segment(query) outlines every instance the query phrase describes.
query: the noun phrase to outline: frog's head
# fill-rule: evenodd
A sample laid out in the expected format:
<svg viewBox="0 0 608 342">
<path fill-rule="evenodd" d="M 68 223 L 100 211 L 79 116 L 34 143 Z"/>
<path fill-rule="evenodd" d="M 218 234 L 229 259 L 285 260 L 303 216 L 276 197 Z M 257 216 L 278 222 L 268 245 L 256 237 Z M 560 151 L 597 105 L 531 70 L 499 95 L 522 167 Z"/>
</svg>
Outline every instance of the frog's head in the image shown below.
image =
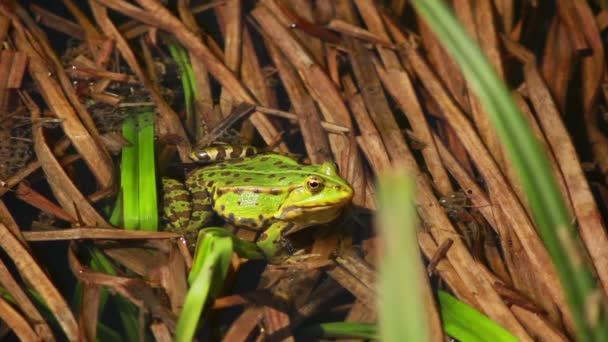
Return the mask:
<svg viewBox="0 0 608 342">
<path fill-rule="evenodd" d="M 353 196 L 353 190 L 349 184 L 342 178 L 339 175 L 335 164 L 331 162 L 326 162 L 318 166 L 317 170 L 303 177 L 299 185 L 293 187 L 279 209 L 275 214 L 274 217 L 280 220 L 296 222 L 301 225 L 323 224 L 331 221 L 339 215 L 343 207 L 350 202 Z"/>
</svg>

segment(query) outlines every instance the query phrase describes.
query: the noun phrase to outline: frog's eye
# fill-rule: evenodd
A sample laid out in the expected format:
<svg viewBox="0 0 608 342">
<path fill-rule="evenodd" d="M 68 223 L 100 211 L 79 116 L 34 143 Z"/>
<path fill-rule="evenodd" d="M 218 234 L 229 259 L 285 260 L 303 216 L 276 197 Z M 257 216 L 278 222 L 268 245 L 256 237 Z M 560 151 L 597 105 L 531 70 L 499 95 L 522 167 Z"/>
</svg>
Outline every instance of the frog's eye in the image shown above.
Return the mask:
<svg viewBox="0 0 608 342">
<path fill-rule="evenodd" d="M 317 177 L 309 177 L 306 184 L 309 191 L 314 194 L 320 192 L 323 188 L 323 180 Z"/>
</svg>

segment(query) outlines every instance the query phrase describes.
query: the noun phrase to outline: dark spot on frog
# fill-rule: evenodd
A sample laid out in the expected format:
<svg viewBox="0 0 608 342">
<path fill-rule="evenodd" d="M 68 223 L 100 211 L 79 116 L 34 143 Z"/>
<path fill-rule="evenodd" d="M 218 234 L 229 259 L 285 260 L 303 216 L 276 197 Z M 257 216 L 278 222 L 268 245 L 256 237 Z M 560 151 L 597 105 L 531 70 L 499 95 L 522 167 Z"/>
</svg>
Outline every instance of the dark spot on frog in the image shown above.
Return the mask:
<svg viewBox="0 0 608 342">
<path fill-rule="evenodd" d="M 248 170 L 253 170 L 256 168 L 252 166 L 248 166 L 250 167 L 246 167 L 243 169 Z"/>
<path fill-rule="evenodd" d="M 195 203 L 193 205 L 192 211 L 195 212 L 207 212 L 212 210 L 212 209 L 211 205 L 207 204 Z"/>
<path fill-rule="evenodd" d="M 260 161 L 264 162 L 268 160 L 270 158 L 268 157 L 263 157 L 259 159 L 261 160 Z"/>
<path fill-rule="evenodd" d="M 253 179 L 248 177 L 244 179 L 243 178 L 243 182 L 249 182 Z"/>
<path fill-rule="evenodd" d="M 211 177 L 215 176 L 215 172 L 211 172 L 206 176 Z"/>
<path fill-rule="evenodd" d="M 223 172 L 221 172 L 222 177 L 223 176 L 227 176 L 231 174 L 231 172 L 227 171 Z"/>
<path fill-rule="evenodd" d="M 237 205 L 239 206 L 243 205 L 241 203 L 241 201 L 237 201 Z"/>
<path fill-rule="evenodd" d="M 276 177 L 276 175 L 275 174 L 271 174 L 267 177 L 271 179 Z"/>
<path fill-rule="evenodd" d="M 249 147 L 245 149 L 245 156 L 250 156 L 255 154 L 255 149 L 254 149 L 250 147 Z"/>
<path fill-rule="evenodd" d="M 272 164 L 276 166 L 283 164 L 282 161 L 278 161 L 274 163 Z"/>
<path fill-rule="evenodd" d="M 235 173 L 234 172 L 233 177 L 237 178 L 241 176 L 240 175 L 239 173 Z"/>
<path fill-rule="evenodd" d="M 220 211 L 225 211 L 225 205 L 221 204 L 223 205 L 220 205 Z"/>
<path fill-rule="evenodd" d="M 233 158 L 238 158 L 241 154 L 243 150 L 243 148 L 242 147 L 237 145 L 238 146 L 233 146 L 232 152 L 230 153 L 230 157 Z"/>
<path fill-rule="evenodd" d="M 335 190 L 341 190 L 341 186 L 340 185 L 336 185 L 335 188 Z"/>
<path fill-rule="evenodd" d="M 261 222 L 265 220 L 265 217 L 264 216 L 260 214 L 258 217 L 258 220 Z"/>
<path fill-rule="evenodd" d="M 234 213 L 230 213 L 228 216 L 228 221 L 229 221 L 233 223 L 237 223 L 235 221 L 235 217 Z"/>
<path fill-rule="evenodd" d="M 285 177 L 280 177 L 279 180 L 279 182 L 281 182 L 287 178 Z"/>
<path fill-rule="evenodd" d="M 214 185 L 214 181 L 209 181 L 204 184 L 208 187 L 212 187 Z"/>
<path fill-rule="evenodd" d="M 239 224 L 244 225 L 250 227 L 255 227 L 257 226 L 257 222 L 253 219 L 249 218 L 239 218 Z"/>
<path fill-rule="evenodd" d="M 269 193 L 273 195 L 277 195 L 282 193 L 282 190 L 278 188 L 272 188 Z"/>
<path fill-rule="evenodd" d="M 236 189 L 232 191 L 236 194 L 242 194 L 243 190 L 241 189 Z"/>
<path fill-rule="evenodd" d="M 216 160 L 224 160 L 226 157 L 226 149 L 222 147 L 218 147 L 217 149 L 217 153 Z"/>
<path fill-rule="evenodd" d="M 233 184 L 233 181 L 228 181 L 224 184 L 229 185 Z"/>
</svg>

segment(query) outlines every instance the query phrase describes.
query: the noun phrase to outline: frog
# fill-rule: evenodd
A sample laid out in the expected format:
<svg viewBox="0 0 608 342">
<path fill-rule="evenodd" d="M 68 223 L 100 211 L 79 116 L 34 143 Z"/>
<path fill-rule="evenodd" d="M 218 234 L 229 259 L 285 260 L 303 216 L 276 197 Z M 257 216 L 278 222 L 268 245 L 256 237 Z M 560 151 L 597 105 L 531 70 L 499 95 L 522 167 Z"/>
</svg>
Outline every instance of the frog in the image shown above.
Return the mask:
<svg viewBox="0 0 608 342">
<path fill-rule="evenodd" d="M 291 157 L 272 152 L 261 152 L 251 146 L 229 146 L 221 145 L 195 150 L 190 154 L 190 159 L 201 166 L 188 173 L 184 182 L 169 178 L 163 178 L 164 197 L 163 201 L 164 216 L 168 223 L 168 229 L 186 237 L 195 236 L 216 216 L 237 227 L 258 231 L 260 235 L 253 246 L 259 253 L 252 254 L 271 261 L 284 260 L 285 256 L 291 253 L 287 236 L 308 227 L 328 223 L 336 219 L 353 198 L 353 188 L 340 176 L 335 164 L 330 161 L 319 164 L 308 165 L 300 163 Z"/>
</svg>

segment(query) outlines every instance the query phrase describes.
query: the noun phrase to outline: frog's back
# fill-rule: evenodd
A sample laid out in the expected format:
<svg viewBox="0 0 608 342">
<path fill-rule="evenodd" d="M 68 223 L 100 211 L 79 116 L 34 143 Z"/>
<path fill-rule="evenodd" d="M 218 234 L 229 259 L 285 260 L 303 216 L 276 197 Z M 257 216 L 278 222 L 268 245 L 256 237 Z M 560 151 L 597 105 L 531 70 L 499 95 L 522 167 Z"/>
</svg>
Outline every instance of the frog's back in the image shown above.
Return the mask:
<svg viewBox="0 0 608 342">
<path fill-rule="evenodd" d="M 199 179 L 214 187 L 221 186 L 231 187 L 234 186 L 271 187 L 279 187 L 286 186 L 298 183 L 301 179 L 303 173 L 313 173 L 317 171 L 317 167 L 299 164 L 292 158 L 278 154 L 269 152 L 241 159 L 231 160 L 209 165 L 194 171 L 190 177 Z"/>
</svg>

